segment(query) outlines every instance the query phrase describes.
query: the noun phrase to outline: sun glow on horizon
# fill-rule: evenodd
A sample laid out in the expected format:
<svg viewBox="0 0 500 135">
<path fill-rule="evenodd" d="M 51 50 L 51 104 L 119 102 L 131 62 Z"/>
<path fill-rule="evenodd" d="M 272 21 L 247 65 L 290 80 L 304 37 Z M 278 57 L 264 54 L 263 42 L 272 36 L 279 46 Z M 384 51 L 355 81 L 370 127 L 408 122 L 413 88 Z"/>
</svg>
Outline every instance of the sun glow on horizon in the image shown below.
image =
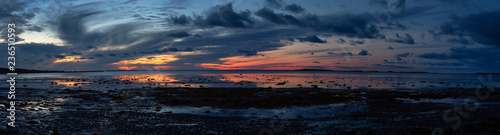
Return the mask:
<svg viewBox="0 0 500 135">
<path fill-rule="evenodd" d="M 330 38 L 327 44 L 316 44 L 297 42 L 281 47 L 276 50 L 258 52 L 256 55 L 248 56 L 234 56 L 219 59 L 220 63 L 201 63 L 196 65 L 205 68 L 221 70 L 247 70 L 251 69 L 268 70 L 293 70 L 309 68 L 314 68 L 334 70 L 340 70 L 334 66 L 345 66 L 349 65 L 362 66 L 357 64 L 350 64 L 350 61 L 357 61 L 359 56 L 353 55 L 351 54 L 358 54 L 356 48 L 349 48 L 335 43 L 334 38 Z"/>
<path fill-rule="evenodd" d="M 90 59 L 86 59 L 80 56 L 80 55 L 77 55 L 73 56 L 67 56 L 64 58 L 59 58 L 55 61 L 52 63 L 57 63 L 72 62 L 79 62 L 90 61 Z"/>
</svg>

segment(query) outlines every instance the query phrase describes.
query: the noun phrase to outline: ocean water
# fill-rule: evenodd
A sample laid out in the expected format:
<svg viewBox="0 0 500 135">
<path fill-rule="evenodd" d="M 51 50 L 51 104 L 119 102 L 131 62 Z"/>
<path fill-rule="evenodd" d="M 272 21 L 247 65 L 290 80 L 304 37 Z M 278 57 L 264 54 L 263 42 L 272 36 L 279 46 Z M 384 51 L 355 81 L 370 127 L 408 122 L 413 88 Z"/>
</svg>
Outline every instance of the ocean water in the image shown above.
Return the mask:
<svg viewBox="0 0 500 135">
<path fill-rule="evenodd" d="M 336 89 L 420 89 L 424 90 L 431 89 L 458 88 L 483 88 L 487 86 L 495 88 L 499 87 L 500 75 L 456 74 L 416 73 L 394 73 L 372 72 L 345 72 L 323 71 L 108 71 L 106 72 L 84 72 L 62 73 L 34 73 L 18 74 L 16 77 L 18 84 L 30 88 L 49 88 L 53 89 L 64 88 L 73 88 L 98 90 L 132 88 L 154 87 L 189 88 L 313 88 Z M 1 83 L 0 87 L 8 87 L 8 83 Z M 7 75 L 1 75 L 0 78 L 5 79 L 9 79 Z"/>
</svg>

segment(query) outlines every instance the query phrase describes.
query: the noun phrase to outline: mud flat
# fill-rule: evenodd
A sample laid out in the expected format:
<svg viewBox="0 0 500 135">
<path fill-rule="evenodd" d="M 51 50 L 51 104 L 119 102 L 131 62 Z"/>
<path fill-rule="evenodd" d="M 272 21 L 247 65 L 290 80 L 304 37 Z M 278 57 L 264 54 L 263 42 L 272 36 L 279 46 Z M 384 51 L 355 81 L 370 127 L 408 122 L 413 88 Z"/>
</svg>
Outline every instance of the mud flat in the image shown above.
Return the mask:
<svg viewBox="0 0 500 135">
<path fill-rule="evenodd" d="M 380 89 L 346 90 L 314 88 L 164 88 L 150 87 L 138 89 L 96 90 L 90 90 L 78 88 L 48 89 L 20 88 L 24 97 L 29 97 L 22 100 L 19 105 L 20 111 L 15 115 L 19 116 L 17 128 L 0 127 L 0 133 L 11 133 L 72 134 L 76 133 L 89 134 L 163 134 L 167 133 L 178 134 L 256 134 L 263 133 L 286 134 L 413 134 L 431 134 L 434 129 L 439 128 L 445 133 L 456 134 L 500 134 L 500 99 L 498 93 L 492 93 L 488 99 L 475 102 L 465 98 L 475 94 L 473 89 L 409 90 L 388 90 Z M 462 122 L 456 130 L 451 127 L 457 122 L 446 122 L 443 118 L 443 112 L 461 104 L 472 104 L 477 105 L 478 109 L 473 111 L 466 111 L 468 118 L 460 117 Z M 458 112 L 448 116 L 461 116 Z M 4 110 L 7 103 L 1 103 Z M 2 110 L 1 115 L 6 116 L 6 112 Z M 7 123 L 7 119 L 2 119 L 3 123 Z M 484 88 L 482 92 L 488 91 Z"/>
</svg>

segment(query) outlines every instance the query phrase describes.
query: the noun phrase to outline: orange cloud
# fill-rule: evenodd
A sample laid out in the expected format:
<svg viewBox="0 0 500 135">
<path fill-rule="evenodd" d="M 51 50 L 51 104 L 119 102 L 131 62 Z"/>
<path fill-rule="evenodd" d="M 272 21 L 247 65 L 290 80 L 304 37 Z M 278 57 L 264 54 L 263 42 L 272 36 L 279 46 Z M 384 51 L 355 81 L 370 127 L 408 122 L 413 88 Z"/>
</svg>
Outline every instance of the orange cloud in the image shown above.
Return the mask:
<svg viewBox="0 0 500 135">
<path fill-rule="evenodd" d="M 137 66 L 127 67 L 129 66 L 124 66 L 122 67 L 118 67 L 118 69 L 127 70 L 134 70 L 138 68 Z"/>
<path fill-rule="evenodd" d="M 78 55 L 74 55 L 76 56 L 67 56 L 64 58 L 59 58 L 55 61 L 52 63 L 57 63 L 72 62 L 79 62 L 88 61 L 91 59 L 81 59 L 82 57 Z"/>
<path fill-rule="evenodd" d="M 175 55 L 155 55 L 151 56 L 145 56 L 132 60 L 124 60 L 114 63 L 111 64 L 114 65 L 127 65 L 140 64 L 144 64 L 161 65 L 166 64 L 169 62 L 175 61 L 179 59 L 174 56 Z"/>
<path fill-rule="evenodd" d="M 342 50 L 342 47 L 334 45 L 319 45 L 315 46 L 304 43 L 293 43 L 293 44 L 278 48 L 277 50 L 258 52 L 257 55 L 251 56 L 237 56 L 222 58 L 218 59 L 222 62 L 216 63 L 202 63 L 196 65 L 205 68 L 224 70 L 243 70 L 247 69 L 276 70 L 294 70 L 308 68 L 319 68 L 335 70 L 343 70 L 334 66 L 342 66 L 346 64 L 353 66 L 364 66 L 360 64 L 349 64 L 352 61 L 359 61 L 359 56 L 353 56 L 331 55 L 334 53 L 338 54 L 348 52 L 356 52 L 356 49 Z"/>
</svg>

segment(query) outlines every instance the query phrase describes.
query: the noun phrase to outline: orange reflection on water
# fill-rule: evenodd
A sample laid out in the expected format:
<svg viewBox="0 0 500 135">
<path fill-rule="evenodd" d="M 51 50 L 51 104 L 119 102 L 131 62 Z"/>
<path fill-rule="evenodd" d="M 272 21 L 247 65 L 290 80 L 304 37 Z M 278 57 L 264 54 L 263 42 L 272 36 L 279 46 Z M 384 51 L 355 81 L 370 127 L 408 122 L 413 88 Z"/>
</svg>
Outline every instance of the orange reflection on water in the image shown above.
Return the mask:
<svg viewBox="0 0 500 135">
<path fill-rule="evenodd" d="M 281 88 L 290 88 L 303 87 L 301 86 L 307 87 L 311 87 L 312 85 L 316 85 L 322 87 L 328 87 L 325 85 L 331 84 L 334 82 L 341 82 L 342 80 L 334 75 L 321 75 L 299 74 L 290 74 L 268 73 L 263 74 L 204 74 L 201 76 L 219 76 L 219 81 L 226 82 L 232 82 L 236 84 L 242 85 L 247 84 L 252 84 L 257 87 L 268 88 L 266 87 Z M 333 84 L 329 86 L 334 86 Z"/>
<path fill-rule="evenodd" d="M 140 74 L 138 75 L 120 75 L 114 76 L 111 78 L 118 79 L 124 81 L 128 81 L 142 83 L 151 83 L 156 82 L 154 83 L 165 82 L 174 82 L 179 80 L 178 78 L 170 77 L 173 74 Z"/>
<path fill-rule="evenodd" d="M 87 81 L 82 81 L 76 80 L 78 81 L 66 80 L 53 80 L 54 84 L 60 85 L 64 85 L 70 87 L 77 87 L 82 85 L 80 84 L 91 83 Z"/>
<path fill-rule="evenodd" d="M 287 81 L 303 81 L 308 79 L 304 75 L 296 74 L 298 75 L 290 74 L 204 74 L 201 76 L 220 76 L 219 81 L 238 82 L 246 81 L 253 82 L 278 82 L 286 80 Z"/>
</svg>

